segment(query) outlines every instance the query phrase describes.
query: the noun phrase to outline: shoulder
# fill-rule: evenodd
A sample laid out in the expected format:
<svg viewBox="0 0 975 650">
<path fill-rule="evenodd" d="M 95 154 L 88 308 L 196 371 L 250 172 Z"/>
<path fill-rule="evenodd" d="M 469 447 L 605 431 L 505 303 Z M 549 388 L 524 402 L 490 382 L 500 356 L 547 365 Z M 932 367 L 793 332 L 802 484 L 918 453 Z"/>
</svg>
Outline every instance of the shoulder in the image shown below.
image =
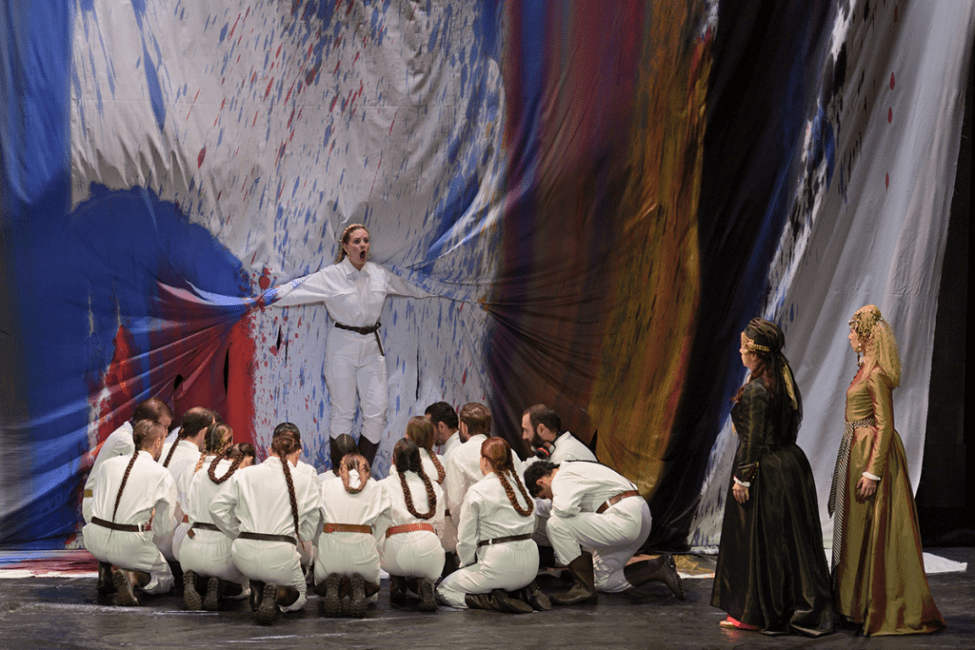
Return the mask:
<svg viewBox="0 0 975 650">
<path fill-rule="evenodd" d="M 892 381 L 885 371 L 877 364 L 865 378 L 866 383 L 873 389 L 885 390 L 889 392 L 893 390 Z"/>
<path fill-rule="evenodd" d="M 753 400 L 764 401 L 768 401 L 770 396 L 769 392 L 763 380 L 759 379 L 748 382 L 743 388 L 741 399 L 742 403 Z"/>
</svg>

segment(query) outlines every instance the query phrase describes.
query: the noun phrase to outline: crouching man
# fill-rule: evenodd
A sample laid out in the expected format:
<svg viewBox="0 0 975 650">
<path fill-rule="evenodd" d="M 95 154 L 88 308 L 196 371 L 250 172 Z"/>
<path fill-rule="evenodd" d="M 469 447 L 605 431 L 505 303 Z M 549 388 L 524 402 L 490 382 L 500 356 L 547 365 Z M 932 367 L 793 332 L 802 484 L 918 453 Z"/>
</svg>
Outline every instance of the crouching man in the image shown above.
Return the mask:
<svg viewBox="0 0 975 650">
<path fill-rule="evenodd" d="M 651 516 L 646 502 L 638 492 L 635 485 L 613 470 L 598 463 L 582 461 L 567 462 L 558 465 L 545 461 L 538 461 L 529 466 L 524 472 L 525 484 L 534 497 L 552 499 L 552 513 L 547 526 L 548 536 L 559 560 L 565 563 L 576 584 L 566 592 L 553 596 L 552 602 L 559 605 L 574 605 L 597 602 L 597 591 L 620 592 L 654 581 L 664 582 L 678 599 L 684 600 L 684 591 L 672 557 L 667 555 L 654 559 L 626 564 L 648 538 L 651 530 Z"/>
<path fill-rule="evenodd" d="M 149 420 L 139 420 L 133 427 L 134 454 L 127 456 L 118 456 L 105 461 L 95 471 L 92 477 L 91 512 L 83 531 L 86 547 L 99 562 L 98 592 L 103 595 L 118 591 L 118 605 L 130 606 L 139 604 L 132 587 L 137 586 L 147 593 L 158 594 L 168 592 L 174 584 L 174 577 L 167 561 L 153 541 L 153 535 L 164 535 L 175 528 L 176 485 L 169 471 L 158 463 L 167 432 L 164 426 Z M 112 564 L 121 569 L 112 573 Z"/>
</svg>

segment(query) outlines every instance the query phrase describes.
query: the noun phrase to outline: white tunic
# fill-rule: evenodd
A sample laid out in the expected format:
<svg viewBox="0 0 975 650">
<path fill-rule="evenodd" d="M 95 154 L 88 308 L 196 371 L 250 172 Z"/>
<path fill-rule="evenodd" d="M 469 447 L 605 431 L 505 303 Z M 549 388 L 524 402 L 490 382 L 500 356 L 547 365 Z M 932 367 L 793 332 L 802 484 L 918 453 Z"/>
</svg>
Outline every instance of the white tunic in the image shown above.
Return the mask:
<svg viewBox="0 0 975 650">
<path fill-rule="evenodd" d="M 444 563 L 444 551 L 435 533 L 428 531 L 416 531 L 385 536 L 387 528 L 404 524 L 427 523 L 436 528 L 443 525 L 445 507 L 442 488 L 435 482 L 431 482 L 437 503 L 434 516 L 429 519 L 421 519 L 414 516 L 408 511 L 399 476 L 394 467 L 388 476 L 379 483 L 386 495 L 390 508 L 379 520 L 376 531 L 380 541 L 381 567 L 392 576 L 425 578 L 435 581 L 441 576 Z M 419 513 L 429 512 L 428 496 L 421 478 L 415 472 L 407 472 L 406 477 L 415 510 Z"/>
<path fill-rule="evenodd" d="M 380 562 L 376 536 L 376 527 L 381 516 L 388 515 L 390 506 L 387 495 L 378 482 L 370 478 L 360 493 L 350 493 L 345 490 L 341 477 L 330 471 L 321 476 L 321 492 L 322 500 L 321 511 L 323 527 L 332 524 L 366 525 L 373 529 L 373 533 L 339 532 L 323 532 L 319 538 L 317 560 L 315 566 L 315 581 L 320 584 L 330 574 L 334 573 L 345 576 L 360 575 L 369 583 L 378 584 L 380 579 Z M 356 489 L 360 484 L 358 471 L 352 470 L 349 475 L 350 486 Z"/>
<path fill-rule="evenodd" d="M 294 587 L 300 594 L 294 604 L 281 608 L 287 612 L 300 609 L 306 601 L 306 582 L 302 570 L 298 548 L 288 542 L 238 539 L 239 532 L 248 532 L 295 537 L 295 530 L 290 499 L 281 459 L 272 455 L 263 463 L 240 470 L 225 483 L 211 503 L 210 512 L 214 524 L 234 540 L 232 547 L 233 562 L 243 574 L 253 580 Z M 291 474 L 297 502 L 300 540 L 312 540 L 320 521 L 320 492 L 317 480 L 313 480 L 308 472 L 292 470 Z"/>
<path fill-rule="evenodd" d="M 169 463 L 166 467 L 173 477 L 177 487 L 177 506 L 175 514 L 178 524 L 182 522 L 186 507 L 185 492 L 186 481 L 181 488 L 181 478 L 184 472 L 192 471 L 200 457 L 200 449 L 195 443 L 183 439 L 177 441 L 175 450 Z M 176 529 L 163 536 L 156 535 L 156 544 L 169 560 L 177 560 L 179 548 L 176 542 Z M 166 460 L 170 448 L 165 445 L 160 456 L 160 465 Z M 178 527 L 180 544 L 188 529 L 188 526 Z"/>
<path fill-rule="evenodd" d="M 493 471 L 469 489 L 460 512 L 457 550 L 462 568 L 444 578 L 437 590 L 451 606 L 466 608 L 465 595 L 488 593 L 494 589 L 516 590 L 528 585 L 537 575 L 539 559 L 537 545 L 530 539 L 511 541 L 478 547 L 477 542 L 533 533 L 534 525 L 533 512 L 524 517 L 514 509 L 497 475 Z M 506 476 L 521 506 L 526 509 L 532 501 L 520 493 L 512 474 Z"/>
<path fill-rule="evenodd" d="M 156 463 L 148 451 L 140 451 L 130 473 L 113 520 L 117 494 L 131 456 L 119 456 L 105 460 L 94 474 L 89 522 L 95 517 L 120 524 L 148 524 L 151 519 L 152 530 L 141 532 L 116 531 L 90 522 L 82 529 L 86 546 L 97 559 L 126 569 L 148 572 L 152 581 L 143 589 L 150 593 L 165 593 L 173 585 L 173 577 L 167 561 L 153 542 L 153 534 L 165 534 L 171 532 L 175 525 L 176 486 L 169 472 Z"/>
<path fill-rule="evenodd" d="M 194 529 L 192 537 L 185 537 L 179 549 L 179 560 L 183 571 L 190 570 L 201 576 L 212 576 L 231 582 L 241 584 L 245 579 L 234 563 L 231 552 L 232 539 L 222 532 L 202 529 Z M 223 485 L 212 482 L 207 471 L 214 457 L 209 455 L 205 460 L 202 468 L 196 473 L 183 473 L 191 478 L 186 489 L 187 516 L 190 522 L 184 525 L 188 528 L 194 523 L 214 524 L 209 509 L 212 502 Z M 230 460 L 224 459 L 217 464 L 216 473 L 218 477 L 224 476 L 232 464 Z"/>
<path fill-rule="evenodd" d="M 455 431 L 454 433 L 450 435 L 443 445 L 440 455 L 444 457 L 453 449 L 463 443 L 460 440 L 459 432 Z"/>
<path fill-rule="evenodd" d="M 133 426 L 131 422 L 125 422 L 108 436 L 99 449 L 88 476 L 84 488 L 82 508 L 84 517 L 87 521 L 91 516 L 91 493 L 94 485 L 93 476 L 100 465 L 110 458 L 118 456 L 131 456 L 135 449 L 133 438 Z"/>
</svg>

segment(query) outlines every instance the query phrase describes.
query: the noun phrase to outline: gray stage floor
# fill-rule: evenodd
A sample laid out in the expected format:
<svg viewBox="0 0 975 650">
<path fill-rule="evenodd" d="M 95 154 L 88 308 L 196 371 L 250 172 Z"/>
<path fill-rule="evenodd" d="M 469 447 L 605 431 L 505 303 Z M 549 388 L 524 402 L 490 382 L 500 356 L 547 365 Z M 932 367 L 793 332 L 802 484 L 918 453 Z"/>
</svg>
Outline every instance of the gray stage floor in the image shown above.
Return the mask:
<svg viewBox="0 0 975 650">
<path fill-rule="evenodd" d="M 574 648 L 721 648 L 863 648 L 878 649 L 975 648 L 975 548 L 927 549 L 951 560 L 968 562 L 967 572 L 929 575 L 932 591 L 949 627 L 936 635 L 863 638 L 846 629 L 819 639 L 796 637 L 768 637 L 752 632 L 729 631 L 717 626 L 724 614 L 709 606 L 711 578 L 685 579 L 688 599 L 680 603 L 663 590 L 652 590 L 638 601 L 619 595 L 601 595 L 597 605 L 523 615 L 442 609 L 432 614 L 390 608 L 385 580 L 378 605 L 362 620 L 319 618 L 317 597 L 312 596 L 303 611 L 283 616 L 270 627 L 257 626 L 243 602 L 230 612 L 184 612 L 181 599 L 174 595 L 145 599 L 139 608 L 121 608 L 98 599 L 93 578 L 43 577 L 0 579 L 0 648 L 22 650 L 37 648 L 209 648 L 229 646 L 266 649 L 315 647 L 424 649 L 533 648 L 569 649 Z M 555 589 L 555 577 L 543 576 L 544 586 Z"/>
</svg>

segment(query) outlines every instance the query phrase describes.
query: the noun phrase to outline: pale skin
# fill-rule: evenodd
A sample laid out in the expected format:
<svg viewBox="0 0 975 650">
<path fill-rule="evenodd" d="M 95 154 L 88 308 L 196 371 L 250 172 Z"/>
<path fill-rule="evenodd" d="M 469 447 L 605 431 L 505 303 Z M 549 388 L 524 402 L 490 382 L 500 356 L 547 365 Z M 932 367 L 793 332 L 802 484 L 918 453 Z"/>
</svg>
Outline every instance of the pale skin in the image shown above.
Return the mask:
<svg viewBox="0 0 975 650">
<path fill-rule="evenodd" d="M 368 231 L 362 228 L 358 228 L 349 233 L 348 241 L 342 244 L 342 248 L 345 252 L 353 266 L 358 270 L 362 269 L 367 259 L 370 247 L 370 240 Z"/>
<path fill-rule="evenodd" d="M 559 468 L 554 468 L 550 474 L 541 477 L 537 479 L 536 484 L 540 489 L 539 497 L 545 499 L 551 500 L 553 497 L 551 486 L 552 482 L 559 470 Z"/>
<path fill-rule="evenodd" d="M 543 424 L 539 423 L 533 432 L 532 428 L 530 415 L 526 413 L 523 416 L 521 425 L 523 439 L 531 445 L 540 446 L 544 443 L 552 444 L 558 435 Z"/>
<path fill-rule="evenodd" d="M 435 445 L 442 446 L 456 430 L 448 428 L 443 422 L 434 422 L 435 434 Z M 432 422 L 432 418 L 430 414 L 425 414 L 424 416 L 427 420 Z"/>
<path fill-rule="evenodd" d="M 856 486 L 857 496 L 862 499 L 866 499 L 873 496 L 876 493 L 878 481 L 869 478 L 865 476 L 861 476 Z M 851 327 L 848 338 L 855 353 L 867 355 L 865 341 L 861 341 L 859 334 Z"/>
</svg>

